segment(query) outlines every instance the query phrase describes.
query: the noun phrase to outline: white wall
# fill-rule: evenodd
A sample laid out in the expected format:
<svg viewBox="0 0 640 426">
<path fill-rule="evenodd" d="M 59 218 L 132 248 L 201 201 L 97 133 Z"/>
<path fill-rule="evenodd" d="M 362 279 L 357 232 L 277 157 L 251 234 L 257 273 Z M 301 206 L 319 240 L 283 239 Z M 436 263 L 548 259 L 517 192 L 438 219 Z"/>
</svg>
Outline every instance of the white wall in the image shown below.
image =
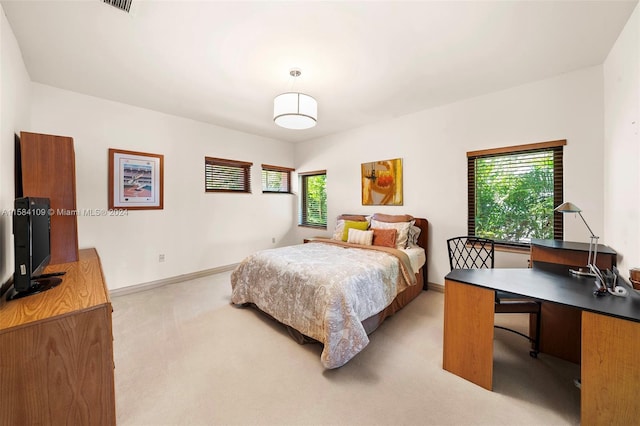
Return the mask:
<svg viewBox="0 0 640 426">
<path fill-rule="evenodd" d="M 603 233 L 603 94 L 602 67 L 596 66 L 537 82 L 405 116 L 301 144 L 296 145 L 296 170 L 301 171 L 327 169 L 329 229 L 333 227 L 337 215 L 341 213 L 407 213 L 430 220 L 429 282 L 441 284 L 449 270 L 445 239 L 466 234 L 467 204 L 466 152 L 476 150 L 562 139 L 568 140 L 564 152 L 564 197 L 579 206 L 595 233 Z M 402 157 L 404 170 L 404 206 L 361 206 L 360 163 Z M 588 232 L 579 218 L 565 214 L 565 239 L 588 242 Z M 497 253 L 497 267 L 526 267 L 528 256 L 502 253 Z M 318 234 L 315 230 L 299 228 L 298 239 Z"/>
<path fill-rule="evenodd" d="M 77 209 L 107 209 L 108 169 L 108 149 L 113 148 L 164 155 L 164 210 L 129 211 L 128 217 L 78 217 L 79 247 L 97 247 L 101 258 L 107 284 L 113 289 L 237 263 L 256 250 L 290 243 L 295 197 L 287 194 L 261 194 L 261 163 L 293 167 L 293 149 L 290 143 L 281 142 L 127 105 L 33 83 L 31 126 L 28 131 L 73 137 L 76 156 Z M 253 194 L 217 194 L 204 192 L 204 156 L 226 158 L 252 162 Z M 165 262 L 159 263 L 159 254 L 165 254 Z"/>
<path fill-rule="evenodd" d="M 4 11 L 0 4 L 0 183 L 0 212 L 10 212 L 13 208 L 13 202 L 15 197 L 14 186 L 14 135 L 24 128 L 29 126 L 30 80 L 15 37 L 5 16 Z M 13 273 L 13 249 L 12 222 L 10 214 L 0 214 L 0 283 L 6 282 Z"/>
<path fill-rule="evenodd" d="M 604 197 L 605 211 L 605 229 L 606 242 L 619 253 L 618 266 L 623 276 L 628 277 L 628 271 L 630 267 L 640 266 L 640 140 L 638 133 L 640 94 L 640 10 L 636 8 L 609 54 L 604 64 L 605 122 L 605 147 L 604 151 L 605 177 Z"/>
<path fill-rule="evenodd" d="M 13 198 L 13 134 L 22 130 L 72 136 L 75 141 L 79 209 L 107 208 L 107 151 L 109 147 L 165 154 L 165 209 L 161 211 L 132 211 L 127 218 L 79 217 L 80 247 L 98 247 L 108 284 L 112 289 L 238 262 L 246 255 L 258 249 L 273 246 L 270 239 L 275 236 L 278 245 L 297 243 L 305 237 L 320 234 L 314 230 L 295 227 L 296 201 L 291 195 L 262 195 L 258 189 L 260 163 L 295 166 L 298 171 L 328 169 L 329 229 L 336 215 L 345 212 L 409 213 L 430 219 L 430 282 L 441 283 L 448 270 L 445 239 L 466 232 L 466 151 L 567 138 L 565 150 L 565 199 L 578 204 L 602 243 L 610 245 L 622 255 L 621 270 L 640 264 L 640 227 L 637 223 L 640 209 L 640 152 L 637 133 L 639 90 L 639 18 L 636 9 L 603 67 L 595 67 L 440 107 L 296 145 L 279 142 L 155 112 L 31 83 L 14 36 L 3 13 L 1 17 L 0 118 L 0 209 L 11 209 Z M 360 163 L 398 157 L 404 160 L 404 207 L 362 207 L 360 200 Z M 207 155 L 253 161 L 254 193 L 250 195 L 228 194 L 203 194 L 203 157 Z M 0 217 L 0 278 L 5 280 L 12 271 L 11 226 L 9 217 Z M 587 233 L 579 218 L 565 215 L 565 239 L 587 242 Z M 526 266 L 526 256 L 498 253 L 498 266 Z M 159 253 L 166 254 L 166 263 L 158 263 Z M 33 90 L 33 116 L 30 111 Z"/>
</svg>

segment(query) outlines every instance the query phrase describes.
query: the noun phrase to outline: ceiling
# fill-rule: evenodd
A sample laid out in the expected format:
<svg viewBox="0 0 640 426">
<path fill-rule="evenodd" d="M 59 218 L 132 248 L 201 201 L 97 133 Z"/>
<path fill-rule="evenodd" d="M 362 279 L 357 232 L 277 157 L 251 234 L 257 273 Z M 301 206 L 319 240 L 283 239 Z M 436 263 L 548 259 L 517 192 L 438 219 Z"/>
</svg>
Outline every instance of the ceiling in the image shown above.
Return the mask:
<svg viewBox="0 0 640 426">
<path fill-rule="evenodd" d="M 134 0 L 129 14 L 97 0 L 51 1 L 1 1 L 32 81 L 293 143 L 303 141 L 602 63 L 638 1 L 369 1 L 288 1 L 164 1 Z M 318 126 L 307 130 L 285 130 L 273 124 L 273 97 L 291 89 L 307 93 L 318 99 Z M 294 67 L 302 68 L 302 76 L 294 82 L 288 71 Z"/>
</svg>

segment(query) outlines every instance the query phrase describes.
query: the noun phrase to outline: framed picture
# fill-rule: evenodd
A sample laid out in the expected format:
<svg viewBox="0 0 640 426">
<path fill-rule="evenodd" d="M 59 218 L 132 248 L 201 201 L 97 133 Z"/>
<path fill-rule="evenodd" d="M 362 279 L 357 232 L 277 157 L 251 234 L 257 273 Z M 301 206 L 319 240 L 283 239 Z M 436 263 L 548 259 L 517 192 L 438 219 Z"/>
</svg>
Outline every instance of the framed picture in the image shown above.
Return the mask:
<svg viewBox="0 0 640 426">
<path fill-rule="evenodd" d="M 109 209 L 128 209 L 132 210 L 155 209 L 163 209 L 163 155 L 113 149 L 109 149 L 109 184 L 108 205 Z"/>
<path fill-rule="evenodd" d="M 403 205 L 403 178 L 402 159 L 392 159 L 361 164 L 362 201 L 362 205 Z"/>
</svg>

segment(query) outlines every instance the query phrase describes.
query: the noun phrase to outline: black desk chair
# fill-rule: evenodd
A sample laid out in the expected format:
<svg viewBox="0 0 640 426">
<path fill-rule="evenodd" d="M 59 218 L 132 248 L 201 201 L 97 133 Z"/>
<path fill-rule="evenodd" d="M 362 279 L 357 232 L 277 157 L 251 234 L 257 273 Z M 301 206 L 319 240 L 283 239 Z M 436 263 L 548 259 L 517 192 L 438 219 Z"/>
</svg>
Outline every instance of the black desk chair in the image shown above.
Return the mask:
<svg viewBox="0 0 640 426">
<path fill-rule="evenodd" d="M 493 240 L 484 238 L 469 236 L 451 238 L 447 240 L 449 259 L 451 270 L 458 269 L 490 268 L 494 268 L 494 258 L 495 248 Z M 528 298 L 505 292 L 495 291 L 495 313 L 522 313 L 535 314 L 536 322 L 536 329 L 534 338 L 512 329 L 496 325 L 494 327 L 509 331 L 517 334 L 527 339 L 532 343 L 534 348 L 530 352 L 530 356 L 536 358 L 539 351 L 541 303 L 533 299 Z"/>
</svg>

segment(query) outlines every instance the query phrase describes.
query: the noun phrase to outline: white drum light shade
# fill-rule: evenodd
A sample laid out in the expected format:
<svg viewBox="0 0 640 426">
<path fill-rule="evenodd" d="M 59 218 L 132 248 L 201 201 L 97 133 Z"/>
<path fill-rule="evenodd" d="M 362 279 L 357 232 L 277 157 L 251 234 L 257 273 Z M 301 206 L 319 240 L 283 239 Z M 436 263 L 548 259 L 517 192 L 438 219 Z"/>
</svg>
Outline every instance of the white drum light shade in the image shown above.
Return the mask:
<svg viewBox="0 0 640 426">
<path fill-rule="evenodd" d="M 317 101 L 311 96 L 295 92 L 288 92 L 277 96 L 274 100 L 274 120 L 276 124 L 284 128 L 291 129 L 307 129 L 315 126 L 317 121 Z"/>
</svg>

